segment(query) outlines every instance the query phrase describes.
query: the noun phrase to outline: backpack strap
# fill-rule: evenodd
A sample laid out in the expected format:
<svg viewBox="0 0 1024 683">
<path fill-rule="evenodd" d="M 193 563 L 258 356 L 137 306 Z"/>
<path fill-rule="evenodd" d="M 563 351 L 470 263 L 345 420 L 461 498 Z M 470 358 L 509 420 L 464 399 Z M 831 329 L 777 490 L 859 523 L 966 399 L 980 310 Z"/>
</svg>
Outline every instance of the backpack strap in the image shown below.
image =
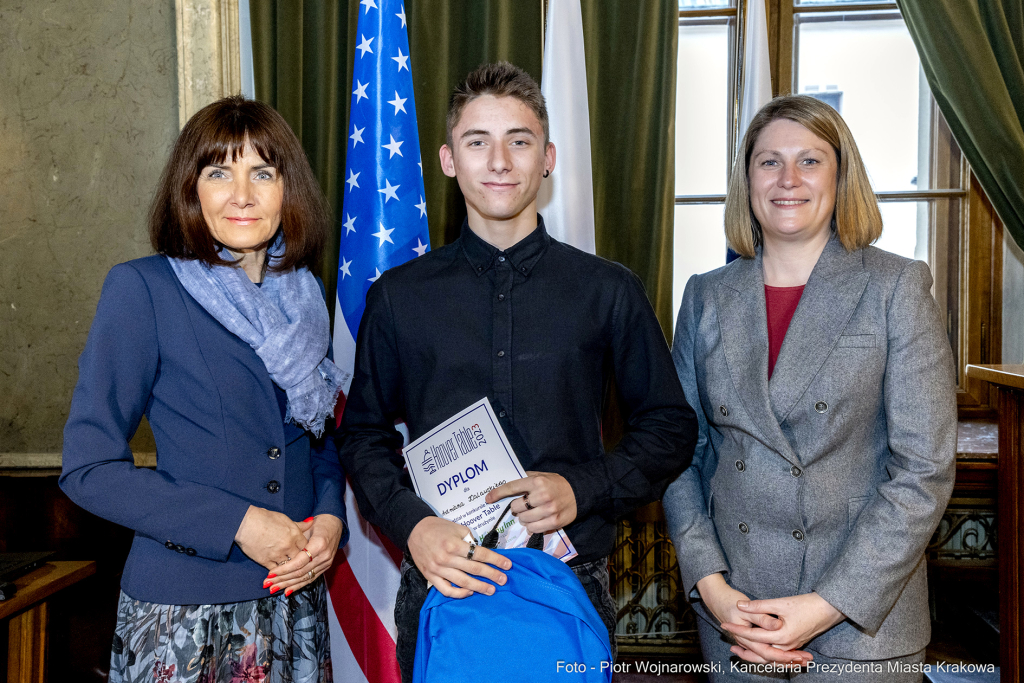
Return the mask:
<svg viewBox="0 0 1024 683">
<path fill-rule="evenodd" d="M 490 531 L 485 534 L 481 543 L 482 546 L 493 551 L 496 547 L 498 539 L 498 529 L 502 521 L 511 508 L 511 501 L 503 511 Z M 536 550 L 543 550 L 544 542 L 543 534 L 537 533 L 531 535 L 527 547 Z"/>
</svg>

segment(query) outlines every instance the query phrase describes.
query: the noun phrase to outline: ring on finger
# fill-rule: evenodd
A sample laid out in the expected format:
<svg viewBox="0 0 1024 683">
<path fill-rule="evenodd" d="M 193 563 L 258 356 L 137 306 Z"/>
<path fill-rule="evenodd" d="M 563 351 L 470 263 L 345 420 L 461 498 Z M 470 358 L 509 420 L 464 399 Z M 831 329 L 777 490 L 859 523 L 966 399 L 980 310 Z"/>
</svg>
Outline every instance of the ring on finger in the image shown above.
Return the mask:
<svg viewBox="0 0 1024 683">
<path fill-rule="evenodd" d="M 469 560 L 473 560 L 474 555 L 477 545 L 475 542 L 470 542 L 469 549 L 466 558 Z"/>
<path fill-rule="evenodd" d="M 312 564 L 313 561 L 313 557 L 309 551 L 305 548 L 301 550 L 306 554 Z"/>
<path fill-rule="evenodd" d="M 307 579 L 312 580 L 315 578 L 315 573 L 312 569 L 306 574 Z"/>
<path fill-rule="evenodd" d="M 523 495 L 523 500 L 527 510 L 531 510 L 535 507 L 531 505 L 528 499 L 529 492 Z"/>
</svg>

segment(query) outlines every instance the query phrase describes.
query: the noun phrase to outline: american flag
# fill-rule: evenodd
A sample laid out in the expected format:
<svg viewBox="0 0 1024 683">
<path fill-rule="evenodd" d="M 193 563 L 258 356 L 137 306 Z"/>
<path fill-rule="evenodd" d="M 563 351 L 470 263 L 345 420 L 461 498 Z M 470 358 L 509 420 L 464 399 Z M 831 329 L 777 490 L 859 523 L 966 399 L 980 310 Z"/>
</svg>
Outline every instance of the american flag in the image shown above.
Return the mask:
<svg viewBox="0 0 1024 683">
<path fill-rule="evenodd" d="M 360 4 L 347 141 L 347 159 L 334 334 L 335 361 L 348 375 L 344 388 L 346 395 L 354 364 L 355 342 L 368 288 L 386 270 L 425 253 L 430 248 L 404 4 L 399 0 L 361 0 Z M 394 600 L 399 586 L 401 552 L 374 527 L 359 516 L 350 488 L 345 498 L 352 539 L 327 576 L 330 595 L 331 646 L 335 681 L 379 683 L 400 683 L 395 654 Z M 345 394 L 339 400 L 339 420 Z"/>
</svg>

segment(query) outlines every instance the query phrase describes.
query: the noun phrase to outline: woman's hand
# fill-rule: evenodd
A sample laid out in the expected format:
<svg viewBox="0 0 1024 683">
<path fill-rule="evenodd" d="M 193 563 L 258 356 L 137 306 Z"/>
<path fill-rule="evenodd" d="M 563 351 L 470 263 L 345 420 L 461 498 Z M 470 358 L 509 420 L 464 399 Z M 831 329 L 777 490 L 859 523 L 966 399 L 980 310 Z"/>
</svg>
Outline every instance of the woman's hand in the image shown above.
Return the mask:
<svg viewBox="0 0 1024 683">
<path fill-rule="evenodd" d="M 250 559 L 271 570 L 287 562 L 289 558 L 294 559 L 305 545 L 306 541 L 305 533 L 311 525 L 307 522 L 296 523 L 283 514 L 255 506 L 250 505 L 236 533 L 234 540 L 237 545 Z"/>
<path fill-rule="evenodd" d="M 757 629 L 738 623 L 723 623 L 723 628 L 737 637 L 737 643 L 741 640 L 758 645 L 767 645 L 784 650 L 793 650 L 804 646 L 814 638 L 842 622 L 846 616 L 814 592 L 806 594 L 770 600 L 740 601 L 737 606 L 740 613 L 748 620 L 775 614 L 781 622 L 781 628 L 771 631 Z M 745 649 L 760 653 L 758 649 L 742 645 Z M 734 653 L 745 659 L 744 654 L 733 648 Z"/>
<path fill-rule="evenodd" d="M 730 650 L 744 660 L 759 663 L 773 662 L 802 664 L 813 659 L 811 654 L 791 648 L 780 649 L 773 647 L 775 635 L 784 623 L 770 614 L 759 611 L 745 612 L 738 609 L 738 604 L 750 604 L 748 596 L 728 585 L 721 573 L 714 573 L 697 582 L 697 589 L 706 608 L 720 623 L 723 629 L 732 634 L 739 645 Z M 768 640 L 762 641 L 738 635 L 734 627 L 744 628 L 748 632 L 755 632 Z"/>
<path fill-rule="evenodd" d="M 297 554 L 293 554 L 291 561 L 272 569 L 264 583 L 264 587 L 274 593 L 283 589 L 287 596 L 309 584 L 329 568 L 339 547 L 340 540 L 344 529 L 344 523 L 336 515 L 322 514 L 305 521 L 309 523 L 306 529 L 305 535 L 307 539 Z"/>
</svg>

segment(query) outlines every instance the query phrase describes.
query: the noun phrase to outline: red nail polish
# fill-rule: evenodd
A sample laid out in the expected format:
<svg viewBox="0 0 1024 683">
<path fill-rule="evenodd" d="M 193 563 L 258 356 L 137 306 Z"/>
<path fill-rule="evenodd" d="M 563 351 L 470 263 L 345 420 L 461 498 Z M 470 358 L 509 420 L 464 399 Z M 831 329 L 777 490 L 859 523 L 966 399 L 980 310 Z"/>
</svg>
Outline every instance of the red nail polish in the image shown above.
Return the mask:
<svg viewBox="0 0 1024 683">
<path fill-rule="evenodd" d="M 268 575 L 268 579 L 271 579 L 276 578 L 276 574 L 274 573 L 269 573 Z"/>
<path fill-rule="evenodd" d="M 275 585 L 271 587 L 270 592 L 272 594 L 280 590 L 278 586 Z"/>
<path fill-rule="evenodd" d="M 271 583 L 271 581 L 272 580 L 268 579 L 263 582 L 263 588 L 268 588 Z"/>
<path fill-rule="evenodd" d="M 285 595 L 286 597 L 290 596 L 293 591 L 294 590 L 290 588 L 285 591 Z"/>
<path fill-rule="evenodd" d="M 314 520 L 314 517 L 310 517 L 306 519 L 305 518 L 304 523 L 307 523 Z"/>
</svg>

